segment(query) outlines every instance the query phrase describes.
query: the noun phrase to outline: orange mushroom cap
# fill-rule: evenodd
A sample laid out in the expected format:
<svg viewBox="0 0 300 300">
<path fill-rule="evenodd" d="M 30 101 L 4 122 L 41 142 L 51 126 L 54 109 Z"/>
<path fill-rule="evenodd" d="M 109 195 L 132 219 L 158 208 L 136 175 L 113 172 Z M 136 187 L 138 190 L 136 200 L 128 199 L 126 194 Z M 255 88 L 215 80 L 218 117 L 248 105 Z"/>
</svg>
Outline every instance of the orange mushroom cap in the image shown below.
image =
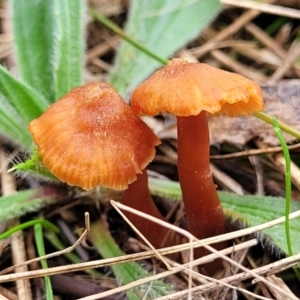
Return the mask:
<svg viewBox="0 0 300 300">
<path fill-rule="evenodd" d="M 62 181 L 72 185 L 76 185 L 88 190 L 99 185 L 118 190 L 126 189 L 130 183 L 136 180 L 136 174 L 141 172 L 155 156 L 155 145 L 160 144 L 160 140 L 153 134 L 149 127 L 134 114 L 131 108 L 117 93 L 109 84 L 102 82 L 88 83 L 81 87 L 74 89 L 64 96 L 57 102 L 53 104 L 38 118 L 29 123 L 29 129 L 38 148 L 39 153 L 44 163 L 51 172 Z"/>
<path fill-rule="evenodd" d="M 206 64 L 198 63 L 189 63 L 184 60 L 179 58 L 174 58 L 166 66 L 155 73 L 147 80 L 133 91 L 131 102 L 133 110 L 138 114 L 155 115 L 162 111 L 168 111 L 178 116 L 184 116 L 197 115 L 203 110 L 211 114 L 225 114 L 231 116 L 239 116 L 248 115 L 264 109 L 263 101 L 261 89 L 258 84 L 240 75 L 212 67 Z"/>
</svg>

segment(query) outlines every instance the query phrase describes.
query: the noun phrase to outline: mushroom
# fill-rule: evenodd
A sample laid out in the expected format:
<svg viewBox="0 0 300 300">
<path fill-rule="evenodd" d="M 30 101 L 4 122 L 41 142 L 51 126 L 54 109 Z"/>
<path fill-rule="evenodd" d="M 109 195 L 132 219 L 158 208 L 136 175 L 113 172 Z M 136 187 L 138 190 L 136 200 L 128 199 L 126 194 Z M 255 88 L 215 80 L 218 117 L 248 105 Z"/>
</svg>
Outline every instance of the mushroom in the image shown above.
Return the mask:
<svg viewBox="0 0 300 300">
<path fill-rule="evenodd" d="M 58 179 L 71 185 L 76 185 L 88 191 L 98 185 L 116 190 L 127 190 L 123 199 L 124 204 L 140 210 L 160 219 L 164 219 L 153 202 L 148 189 L 146 167 L 155 155 L 155 146 L 161 143 L 158 138 L 144 122 L 133 112 L 131 108 L 117 93 L 109 84 L 102 82 L 93 82 L 72 90 L 57 102 L 53 104 L 38 118 L 29 123 L 29 129 L 38 148 L 39 155 L 45 165 Z M 168 231 L 156 224 L 136 216 L 130 213 L 130 219 L 138 228 L 155 246 L 159 246 Z"/>
<path fill-rule="evenodd" d="M 154 73 L 151 77 L 133 91 L 131 102 L 134 112 L 138 114 L 155 115 L 160 112 L 167 111 L 177 115 L 178 149 L 178 173 L 189 230 L 193 235 L 200 239 L 214 236 L 227 232 L 221 204 L 213 180 L 209 164 L 209 131 L 206 112 L 210 114 L 225 114 L 231 116 L 238 116 L 249 115 L 263 109 L 262 93 L 258 84 L 240 75 L 228 72 L 200 63 L 189 63 L 182 59 L 176 58 L 167 63 L 168 65 Z M 205 249 L 201 248 L 194 253 L 198 257 L 207 253 Z M 225 244 L 220 244 L 216 248 L 222 248 Z"/>
</svg>

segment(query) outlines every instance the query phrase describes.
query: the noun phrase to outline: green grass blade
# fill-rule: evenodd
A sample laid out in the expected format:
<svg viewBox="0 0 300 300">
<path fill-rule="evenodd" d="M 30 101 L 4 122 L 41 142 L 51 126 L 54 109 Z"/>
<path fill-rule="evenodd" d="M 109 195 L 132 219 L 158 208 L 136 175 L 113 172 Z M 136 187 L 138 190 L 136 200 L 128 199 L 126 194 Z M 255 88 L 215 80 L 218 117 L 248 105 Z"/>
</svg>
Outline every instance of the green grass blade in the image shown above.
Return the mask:
<svg viewBox="0 0 300 300">
<path fill-rule="evenodd" d="M 274 117 L 273 119 L 273 125 L 275 132 L 276 135 L 279 141 L 282 148 L 285 160 L 285 214 L 285 229 L 286 239 L 287 243 L 288 255 L 292 256 L 293 255 L 291 239 L 290 232 L 290 222 L 289 218 L 291 203 L 291 178 L 290 157 L 288 148 L 278 124 L 278 122 Z"/>
<path fill-rule="evenodd" d="M 21 230 L 34 226 L 38 224 L 43 227 L 56 233 L 60 233 L 60 229 L 56 226 L 50 222 L 45 219 L 35 219 L 24 223 L 19 224 L 16 226 L 0 234 L 0 240 L 2 240 Z"/>
<path fill-rule="evenodd" d="M 128 96 L 129 92 L 147 77 L 158 67 L 162 64 L 162 61 L 158 62 L 157 58 L 150 58 L 149 53 L 147 54 L 135 45 L 132 45 L 134 40 L 138 41 L 137 44 L 142 45 L 161 58 L 168 58 L 189 41 L 196 37 L 213 19 L 219 11 L 220 5 L 219 0 L 204 0 L 200 1 L 190 0 L 186 1 L 178 0 L 156 0 L 148 1 L 132 0 L 126 30 L 126 35 L 132 37 L 129 45 L 128 41 L 122 42 L 117 55 L 113 69 L 108 80 L 118 91 L 122 96 Z"/>
<path fill-rule="evenodd" d="M 14 44 L 17 57 L 18 67 L 23 80 L 45 97 L 50 103 L 55 100 L 54 79 L 53 66 L 52 64 L 55 33 L 52 15 L 55 11 L 53 5 L 54 1 L 50 0 L 39 1 L 31 0 L 11 0 L 10 2 L 13 26 Z"/>
<path fill-rule="evenodd" d="M 36 245 L 38 256 L 41 256 L 39 257 L 46 255 L 44 243 L 42 227 L 41 224 L 36 224 L 34 227 L 34 234 Z M 46 298 L 48 300 L 54 300 L 52 286 L 51 281 L 49 276 L 45 276 L 44 278 L 45 282 Z M 47 261 L 44 258 L 41 262 L 42 269 L 47 269 L 48 267 Z"/>
<path fill-rule="evenodd" d="M 136 40 L 126 33 L 124 30 L 109 19 L 95 11 L 95 10 L 90 8 L 89 11 L 90 15 L 107 27 L 120 36 L 126 41 L 135 47 L 148 55 L 148 56 L 153 58 L 162 64 L 166 64 L 168 63 L 168 59 L 158 56 L 155 51 L 152 51 L 141 43 Z"/>
<path fill-rule="evenodd" d="M 279 127 L 278 122 L 276 118 L 273 118 L 273 125 L 275 132 L 276 135 L 279 141 L 282 148 L 285 160 L 285 232 L 287 244 L 287 252 L 289 256 L 293 256 L 292 242 L 290 226 L 290 221 L 289 216 L 291 208 L 291 196 L 292 192 L 291 177 L 291 164 L 289 150 L 282 133 Z M 300 282 L 300 269 L 295 267 L 294 270 L 297 277 Z"/>
<path fill-rule="evenodd" d="M 298 139 L 300 139 L 300 132 L 294 128 L 283 122 L 279 120 L 277 120 L 278 125 L 281 130 L 297 138 Z M 271 125 L 273 125 L 273 117 L 263 112 L 256 112 L 258 113 L 254 113 L 253 115 L 263 121 Z"/>
<path fill-rule="evenodd" d="M 99 220 L 101 221 L 93 223 L 92 222 L 90 231 L 89 236 L 93 244 L 96 248 L 103 258 L 108 258 L 121 256 L 126 254 L 121 250 L 112 237 L 109 232 L 107 226 L 103 220 Z M 131 289 L 126 292 L 127 296 L 129 300 L 150 299 L 154 299 L 161 296 L 168 294 L 172 291 L 171 287 L 159 280 L 156 280 L 150 283 L 146 283 L 140 286 Z M 122 285 L 127 284 L 136 280 L 149 276 L 150 274 L 139 265 L 135 262 L 129 262 L 111 266 L 117 279 Z M 147 294 L 147 297 L 144 295 Z"/>
</svg>

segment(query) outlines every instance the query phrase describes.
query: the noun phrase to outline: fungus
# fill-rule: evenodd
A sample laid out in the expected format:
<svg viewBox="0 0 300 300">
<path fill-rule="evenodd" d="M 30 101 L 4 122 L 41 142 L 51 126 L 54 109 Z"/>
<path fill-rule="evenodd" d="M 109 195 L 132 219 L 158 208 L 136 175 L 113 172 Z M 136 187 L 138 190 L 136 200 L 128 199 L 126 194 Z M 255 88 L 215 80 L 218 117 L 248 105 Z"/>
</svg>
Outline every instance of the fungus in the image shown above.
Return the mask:
<svg viewBox="0 0 300 300">
<path fill-rule="evenodd" d="M 225 221 L 220 201 L 214 184 L 209 165 L 209 132 L 206 112 L 210 114 L 225 114 L 231 116 L 238 116 L 249 115 L 263 109 L 263 103 L 261 89 L 256 83 L 240 75 L 228 72 L 200 63 L 189 63 L 182 59 L 172 59 L 167 66 L 159 70 L 133 91 L 131 102 L 132 108 L 138 114 L 153 115 L 166 111 L 177 115 L 178 147 L 178 172 L 189 230 L 193 235 L 200 239 L 210 237 L 224 233 L 226 229 Z M 197 258 L 207 252 L 201 248 L 195 251 Z M 221 249 L 224 245 L 220 244 L 215 247 Z"/>
<path fill-rule="evenodd" d="M 37 146 L 40 157 L 47 168 L 60 180 L 72 186 L 76 185 L 88 191 L 97 185 L 117 190 L 128 189 L 123 199 L 123 203 L 158 218 L 164 219 L 153 202 L 149 193 L 145 168 L 155 156 L 155 147 L 161 142 L 147 125 L 134 113 L 131 108 L 117 93 L 109 84 L 102 82 L 93 82 L 72 90 L 58 101 L 50 106 L 40 117 L 32 121 L 29 125 L 29 129 Z M 158 235 L 162 241 L 167 231 L 160 226 L 144 219 L 141 223 L 141 218 L 131 214 L 130 219 L 147 238 L 157 247 Z M 141 205 L 140 201 L 144 201 Z"/>
</svg>

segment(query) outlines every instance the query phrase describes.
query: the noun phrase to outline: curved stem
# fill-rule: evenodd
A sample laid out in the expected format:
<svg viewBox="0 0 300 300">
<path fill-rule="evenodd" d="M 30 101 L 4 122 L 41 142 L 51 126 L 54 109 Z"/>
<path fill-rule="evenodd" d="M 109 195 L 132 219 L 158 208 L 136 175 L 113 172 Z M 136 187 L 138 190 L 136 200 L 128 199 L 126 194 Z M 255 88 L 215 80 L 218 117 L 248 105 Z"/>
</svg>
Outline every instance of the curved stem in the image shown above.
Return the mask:
<svg viewBox="0 0 300 300">
<path fill-rule="evenodd" d="M 162 64 L 165 65 L 168 63 L 168 59 L 164 58 L 160 56 L 154 51 L 153 51 L 148 48 L 142 43 L 133 38 L 129 35 L 120 27 L 110 20 L 104 16 L 100 14 L 95 10 L 90 8 L 89 10 L 89 14 L 98 21 L 100 22 L 107 27 L 120 36 L 129 43 L 134 46 L 138 49 L 142 51 L 144 53 L 153 58 Z"/>
<path fill-rule="evenodd" d="M 279 120 L 277 120 L 278 123 L 278 127 L 283 131 L 290 134 L 298 139 L 300 139 L 300 132 L 294 128 L 283 122 Z M 253 114 L 254 116 L 271 125 L 273 125 L 273 117 L 263 112 L 257 112 Z"/>
<path fill-rule="evenodd" d="M 165 219 L 159 211 L 155 205 L 149 191 L 148 184 L 148 178 L 146 170 L 143 170 L 143 173 L 137 175 L 137 180 L 131 184 L 128 189 L 124 191 L 122 196 L 121 203 L 148 214 L 157 218 L 165 221 Z M 150 242 L 155 248 L 159 248 L 173 245 L 172 239 L 169 233 L 169 229 L 163 227 L 157 224 L 136 215 L 128 212 L 124 212 L 129 219 L 143 234 Z"/>
<path fill-rule="evenodd" d="M 217 194 L 216 187 L 213 181 L 209 164 L 209 154 L 210 150 L 209 137 L 209 132 L 206 113 L 203 110 L 198 116 L 177 117 L 178 143 L 178 171 L 179 177 L 188 225 L 189 231 L 199 239 L 215 236 L 226 232 L 225 221 L 220 200 Z M 207 253 L 201 248 L 195 252 L 196 256 L 202 256 L 202 252 Z M 224 245 L 219 244 L 216 248 L 222 248 Z"/>
</svg>

